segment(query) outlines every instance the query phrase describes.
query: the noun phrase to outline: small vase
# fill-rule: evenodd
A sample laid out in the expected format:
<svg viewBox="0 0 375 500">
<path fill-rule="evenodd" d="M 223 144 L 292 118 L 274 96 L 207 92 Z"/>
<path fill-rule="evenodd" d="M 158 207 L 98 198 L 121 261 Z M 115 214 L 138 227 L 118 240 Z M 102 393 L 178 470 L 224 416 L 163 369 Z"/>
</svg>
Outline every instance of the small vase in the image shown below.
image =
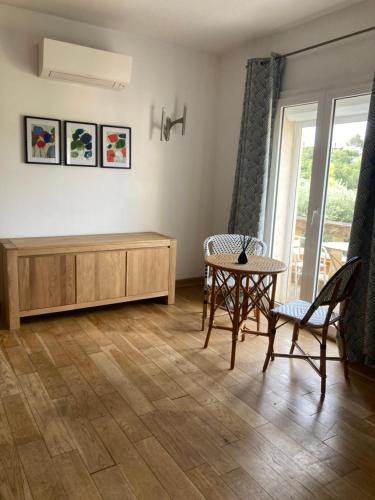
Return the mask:
<svg viewBox="0 0 375 500">
<path fill-rule="evenodd" d="M 238 259 L 238 263 L 241 264 L 246 264 L 248 261 L 247 255 L 246 255 L 245 251 L 242 251 L 239 256 Z"/>
</svg>

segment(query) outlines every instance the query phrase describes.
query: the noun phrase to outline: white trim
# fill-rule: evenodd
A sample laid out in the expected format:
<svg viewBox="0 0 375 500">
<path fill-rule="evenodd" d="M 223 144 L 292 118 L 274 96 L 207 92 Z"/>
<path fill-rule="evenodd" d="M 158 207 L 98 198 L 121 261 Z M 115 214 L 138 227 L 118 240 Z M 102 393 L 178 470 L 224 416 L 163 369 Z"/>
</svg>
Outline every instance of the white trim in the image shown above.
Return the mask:
<svg viewBox="0 0 375 500">
<path fill-rule="evenodd" d="M 303 269 L 303 274 L 301 282 L 301 297 L 310 301 L 316 292 L 317 276 L 319 270 L 320 252 L 324 220 L 327 184 L 329 172 L 328 163 L 330 159 L 334 112 L 336 100 L 371 93 L 372 82 L 370 78 L 363 78 L 344 86 L 333 83 L 324 89 L 315 89 L 303 92 L 282 92 L 278 104 L 275 122 L 275 129 L 268 189 L 264 238 L 271 254 L 274 241 L 275 212 L 277 203 L 277 191 L 281 142 L 282 138 L 284 109 L 289 106 L 294 106 L 318 102 L 318 107 L 316 125 L 316 131 L 308 212 L 307 216 L 306 239 L 307 244 L 305 250 Z"/>
</svg>

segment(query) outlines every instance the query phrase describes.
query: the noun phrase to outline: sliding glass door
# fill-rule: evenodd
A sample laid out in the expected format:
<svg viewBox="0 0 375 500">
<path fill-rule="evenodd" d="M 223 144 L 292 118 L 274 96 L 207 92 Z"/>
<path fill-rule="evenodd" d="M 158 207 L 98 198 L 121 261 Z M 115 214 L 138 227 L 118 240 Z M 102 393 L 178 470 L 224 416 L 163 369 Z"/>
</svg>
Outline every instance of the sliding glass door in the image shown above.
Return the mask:
<svg viewBox="0 0 375 500">
<path fill-rule="evenodd" d="M 273 176 L 271 180 L 268 213 L 270 246 L 273 257 L 288 263 L 288 272 L 281 278 L 277 299 L 283 302 L 296 299 L 311 300 L 316 293 L 346 260 L 355 200 L 370 98 L 370 94 L 349 95 L 325 92 L 310 99 L 281 100 L 278 121 L 277 147 L 274 155 Z"/>
</svg>

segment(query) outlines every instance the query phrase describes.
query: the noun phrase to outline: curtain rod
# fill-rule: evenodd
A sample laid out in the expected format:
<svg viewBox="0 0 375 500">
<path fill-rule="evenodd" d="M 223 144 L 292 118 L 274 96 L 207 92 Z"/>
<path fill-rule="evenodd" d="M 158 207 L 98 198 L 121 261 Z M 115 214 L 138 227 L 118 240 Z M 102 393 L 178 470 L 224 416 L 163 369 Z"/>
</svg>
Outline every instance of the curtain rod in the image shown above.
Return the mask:
<svg viewBox="0 0 375 500">
<path fill-rule="evenodd" d="M 349 38 L 369 32 L 375 30 L 375 26 L 371 26 L 371 27 L 364 29 L 351 33 L 332 39 L 313 45 L 297 50 L 293 51 L 277 57 L 278 58 L 284 57 L 288 57 L 302 53 L 307 51 L 327 45 L 343 40 Z"/>
</svg>

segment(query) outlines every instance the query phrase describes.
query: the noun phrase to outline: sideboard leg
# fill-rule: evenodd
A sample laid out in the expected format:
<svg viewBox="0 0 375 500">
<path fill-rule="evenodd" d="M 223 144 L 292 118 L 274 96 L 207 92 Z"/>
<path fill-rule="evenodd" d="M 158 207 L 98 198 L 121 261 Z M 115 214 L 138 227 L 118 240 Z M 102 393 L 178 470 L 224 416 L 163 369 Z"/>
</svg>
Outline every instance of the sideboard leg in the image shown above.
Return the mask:
<svg viewBox="0 0 375 500">
<path fill-rule="evenodd" d="M 15 316 L 14 317 L 10 317 L 8 321 L 8 325 L 7 325 L 9 330 L 19 329 L 20 327 L 20 318 Z"/>
<path fill-rule="evenodd" d="M 171 305 L 175 303 L 175 297 L 176 275 L 176 241 L 171 241 L 169 251 L 169 272 L 168 289 L 168 293 L 167 304 Z"/>
<path fill-rule="evenodd" d="M 5 317 L 7 325 L 9 329 L 16 329 L 20 328 L 19 305 L 18 275 L 18 266 L 17 257 L 18 259 L 17 251 L 12 249 L 7 251 L 5 257 L 5 278 L 6 282 L 5 293 Z"/>
</svg>

